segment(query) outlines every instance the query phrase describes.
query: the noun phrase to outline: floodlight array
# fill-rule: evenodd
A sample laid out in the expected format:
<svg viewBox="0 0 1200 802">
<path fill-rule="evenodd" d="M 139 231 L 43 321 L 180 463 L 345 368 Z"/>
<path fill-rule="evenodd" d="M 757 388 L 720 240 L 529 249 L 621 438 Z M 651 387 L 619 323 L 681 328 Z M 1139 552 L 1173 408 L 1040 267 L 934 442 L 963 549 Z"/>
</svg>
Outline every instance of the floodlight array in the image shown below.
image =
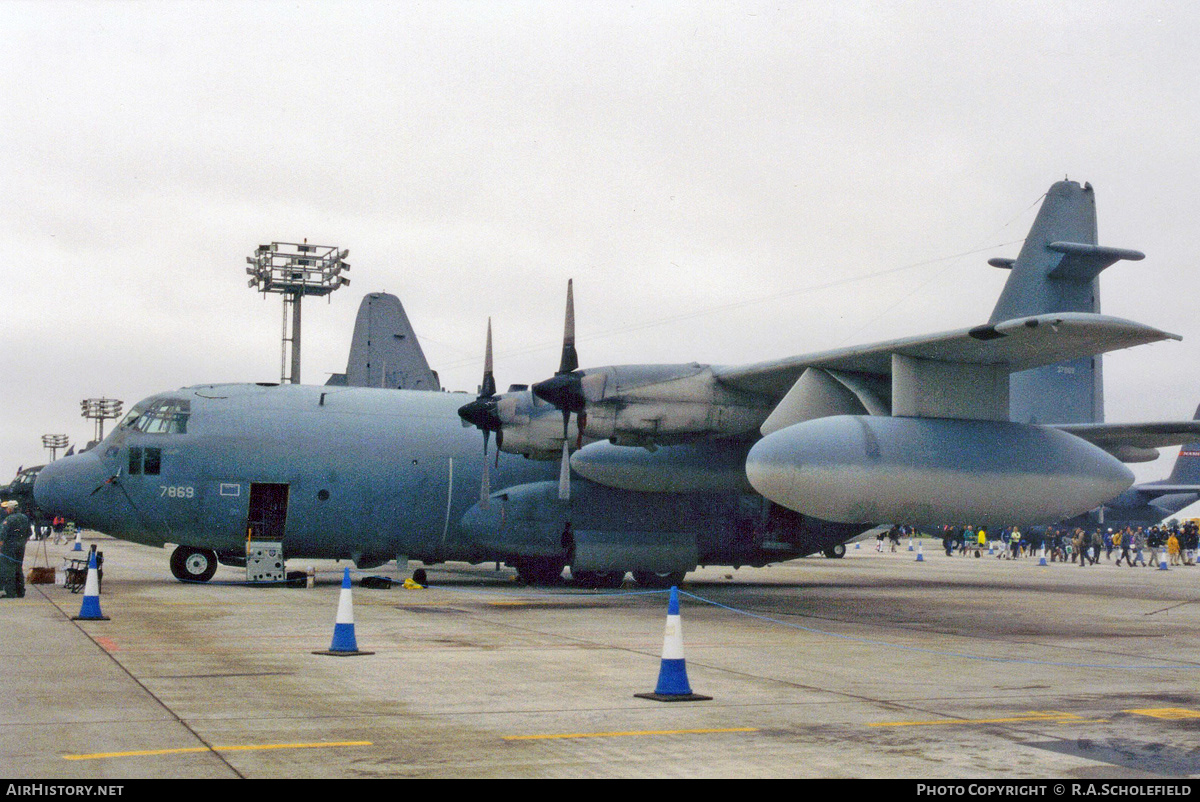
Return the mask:
<svg viewBox="0 0 1200 802">
<path fill-rule="evenodd" d="M 45 448 L 51 449 L 66 448 L 69 444 L 69 436 L 65 434 L 43 434 L 42 441 Z"/>
<path fill-rule="evenodd" d="M 263 292 L 324 296 L 343 286 L 349 286 L 350 280 L 343 274 L 351 268 L 345 260 L 350 252 L 336 247 L 279 242 L 259 246 L 251 256 L 246 257 L 247 264 L 248 286 Z"/>
<path fill-rule="evenodd" d="M 121 416 L 123 402 L 117 399 L 103 398 L 94 398 L 81 400 L 81 416 L 92 420 L 115 419 Z"/>
<path fill-rule="evenodd" d="M 92 398 L 81 400 L 81 416 L 91 420 L 95 421 L 94 438 L 97 443 L 103 439 L 104 427 L 104 419 L 117 419 L 121 415 L 123 402 L 117 399 L 105 398 Z"/>
<path fill-rule="evenodd" d="M 65 448 L 69 445 L 69 436 L 65 434 L 44 434 L 42 437 L 43 446 L 51 452 L 51 461 L 56 459 L 58 450 Z"/>
</svg>

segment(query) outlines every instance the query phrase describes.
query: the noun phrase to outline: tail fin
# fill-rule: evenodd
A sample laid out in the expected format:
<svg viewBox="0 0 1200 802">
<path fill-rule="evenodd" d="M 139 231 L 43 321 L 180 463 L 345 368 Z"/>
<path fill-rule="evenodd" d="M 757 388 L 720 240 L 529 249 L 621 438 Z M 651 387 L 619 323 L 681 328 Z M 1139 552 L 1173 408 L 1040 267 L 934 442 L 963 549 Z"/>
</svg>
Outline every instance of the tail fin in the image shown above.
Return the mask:
<svg viewBox="0 0 1200 802">
<path fill-rule="evenodd" d="M 1172 472 L 1166 481 L 1167 484 L 1176 485 L 1200 485 L 1200 443 L 1192 443 L 1182 447 L 1174 465 Z M 1198 407 L 1194 416 L 1193 420 L 1200 420 L 1200 407 Z"/>
<path fill-rule="evenodd" d="M 989 264 L 1012 270 L 990 319 L 991 324 L 1018 317 L 1059 312 L 1100 312 L 1099 273 L 1120 259 L 1140 260 L 1145 256 L 1141 252 L 1098 246 L 1094 192 L 1090 185 L 1061 180 L 1049 189 L 1017 260 L 993 259 Z M 1094 356 L 1012 374 L 1010 381 L 1010 418 L 1019 423 L 1048 423 L 1104 422 L 1101 356 Z"/>
<path fill-rule="evenodd" d="M 436 373 L 430 369 L 413 329 L 398 298 L 388 293 L 369 293 L 361 302 L 356 321 L 346 373 L 333 375 L 328 383 L 362 387 L 440 391 L 440 384 Z"/>
</svg>

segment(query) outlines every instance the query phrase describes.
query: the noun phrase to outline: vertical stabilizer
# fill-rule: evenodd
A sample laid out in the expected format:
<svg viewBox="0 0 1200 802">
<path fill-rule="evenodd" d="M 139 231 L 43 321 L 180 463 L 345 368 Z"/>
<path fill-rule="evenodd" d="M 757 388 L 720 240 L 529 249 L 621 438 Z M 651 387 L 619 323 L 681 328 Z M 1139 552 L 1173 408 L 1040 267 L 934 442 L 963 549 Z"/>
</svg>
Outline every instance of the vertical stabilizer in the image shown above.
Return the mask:
<svg viewBox="0 0 1200 802">
<path fill-rule="evenodd" d="M 1059 312 L 1100 313 L 1099 273 L 1118 260 L 1145 258 L 1140 252 L 1098 246 L 1094 192 L 1091 185 L 1061 180 L 1049 189 L 1017 260 L 994 259 L 990 264 L 1012 270 L 990 319 L 991 324 L 1019 317 Z M 1102 360 L 1099 355 L 1012 374 L 1010 382 L 1010 416 L 1013 421 L 1028 423 L 1056 423 L 1103 422 Z"/>
<path fill-rule="evenodd" d="M 346 373 L 333 375 L 329 383 L 363 387 L 418 390 L 441 390 L 437 374 L 430 369 L 413 329 L 398 298 L 388 293 L 369 293 L 361 302 L 356 321 Z"/>
<path fill-rule="evenodd" d="M 1176 485 L 1200 485 L 1200 442 L 1182 446 L 1175 463 L 1172 472 L 1166 481 L 1167 484 Z M 1193 419 L 1200 420 L 1200 407 L 1198 407 Z"/>
</svg>

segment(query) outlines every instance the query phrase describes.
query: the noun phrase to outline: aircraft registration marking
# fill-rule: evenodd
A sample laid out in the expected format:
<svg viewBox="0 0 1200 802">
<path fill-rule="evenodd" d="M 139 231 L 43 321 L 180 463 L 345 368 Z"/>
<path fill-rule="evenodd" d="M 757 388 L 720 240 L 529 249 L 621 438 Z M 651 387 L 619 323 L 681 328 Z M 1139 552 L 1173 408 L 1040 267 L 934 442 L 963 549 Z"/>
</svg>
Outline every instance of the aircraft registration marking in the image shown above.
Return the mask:
<svg viewBox="0 0 1200 802">
<path fill-rule="evenodd" d="M 926 721 L 878 722 L 866 725 L 872 727 L 933 726 L 1002 723 L 1037 722 L 1072 723 L 1094 723 L 1104 719 L 1086 719 L 1075 714 L 1057 711 L 1031 711 L 1028 715 L 1011 717 L 976 719 L 945 719 Z"/>
<path fill-rule="evenodd" d="M 608 732 L 557 734 L 544 734 L 509 736 L 503 736 L 502 739 L 508 741 L 596 738 L 644 736 L 656 736 L 698 734 L 743 733 L 758 732 L 759 728 L 747 727 L 739 728 L 703 729 L 654 730 L 644 731 Z"/>
<path fill-rule="evenodd" d="M 195 497 L 195 489 L 193 486 L 183 485 L 176 486 L 160 485 L 160 498 L 166 497 L 173 498 L 186 498 L 190 499 Z"/>
<path fill-rule="evenodd" d="M 348 741 L 338 742 L 244 745 L 234 745 L 169 749 L 87 754 L 63 755 L 64 760 L 89 760 L 127 757 L 158 756 L 179 754 L 218 752 L 324 748 L 358 746 L 374 746 L 371 741 Z"/>
</svg>

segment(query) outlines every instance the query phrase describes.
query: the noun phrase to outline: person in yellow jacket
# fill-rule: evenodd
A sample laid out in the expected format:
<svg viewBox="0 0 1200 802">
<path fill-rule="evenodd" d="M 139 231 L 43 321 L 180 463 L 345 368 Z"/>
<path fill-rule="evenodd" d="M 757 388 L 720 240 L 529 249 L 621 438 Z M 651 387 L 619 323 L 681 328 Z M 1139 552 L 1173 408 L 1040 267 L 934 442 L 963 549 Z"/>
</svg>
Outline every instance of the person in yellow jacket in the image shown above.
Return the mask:
<svg viewBox="0 0 1200 802">
<path fill-rule="evenodd" d="M 1176 533 L 1172 530 L 1167 541 L 1167 549 L 1169 557 L 1169 561 L 1171 565 L 1180 565 L 1180 543 Z"/>
</svg>

